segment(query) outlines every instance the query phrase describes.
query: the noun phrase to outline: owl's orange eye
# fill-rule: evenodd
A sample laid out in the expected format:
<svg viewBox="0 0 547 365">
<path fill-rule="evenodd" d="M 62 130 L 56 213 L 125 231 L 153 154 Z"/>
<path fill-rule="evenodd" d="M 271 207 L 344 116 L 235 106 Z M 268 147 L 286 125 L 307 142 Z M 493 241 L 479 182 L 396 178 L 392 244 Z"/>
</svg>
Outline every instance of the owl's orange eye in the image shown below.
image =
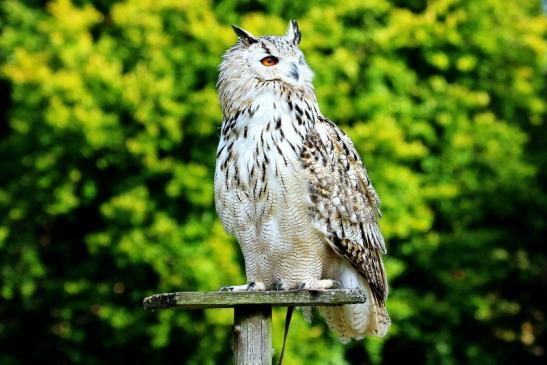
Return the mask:
<svg viewBox="0 0 547 365">
<path fill-rule="evenodd" d="M 277 64 L 279 59 L 273 56 L 266 56 L 268 57 L 264 57 L 260 62 L 265 66 L 273 66 Z"/>
</svg>

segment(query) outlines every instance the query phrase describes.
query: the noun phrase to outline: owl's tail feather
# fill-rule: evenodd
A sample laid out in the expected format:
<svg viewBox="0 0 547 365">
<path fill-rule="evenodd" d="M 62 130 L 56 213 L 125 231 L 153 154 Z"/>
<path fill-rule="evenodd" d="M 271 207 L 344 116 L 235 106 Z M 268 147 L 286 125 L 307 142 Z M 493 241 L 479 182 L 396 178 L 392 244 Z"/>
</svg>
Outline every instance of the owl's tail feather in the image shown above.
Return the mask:
<svg viewBox="0 0 547 365">
<path fill-rule="evenodd" d="M 345 343 L 352 339 L 361 339 L 365 336 L 372 336 L 383 337 L 392 322 L 383 303 L 377 303 L 372 293 L 368 284 L 362 276 L 354 269 L 349 267 L 343 269 L 341 275 L 336 280 L 340 281 L 344 288 L 359 288 L 367 291 L 367 302 L 362 304 L 353 304 L 336 307 L 320 307 L 319 311 L 325 318 L 330 329 L 337 333 L 341 341 Z"/>
</svg>

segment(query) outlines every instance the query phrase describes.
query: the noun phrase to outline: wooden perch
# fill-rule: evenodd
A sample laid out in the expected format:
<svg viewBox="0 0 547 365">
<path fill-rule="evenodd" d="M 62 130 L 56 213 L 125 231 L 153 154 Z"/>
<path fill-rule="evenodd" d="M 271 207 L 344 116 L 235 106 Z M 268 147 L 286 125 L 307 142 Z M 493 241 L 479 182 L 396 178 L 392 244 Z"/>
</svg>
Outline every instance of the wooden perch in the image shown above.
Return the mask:
<svg viewBox="0 0 547 365">
<path fill-rule="evenodd" d="M 362 303 L 366 303 L 366 295 L 364 291 L 357 289 L 335 289 L 319 292 L 303 291 L 290 290 L 292 291 L 238 292 L 184 292 L 166 293 L 153 295 L 144 299 L 143 304 L 145 310 L 172 309 L 193 309 L 216 308 L 228 308 L 243 305 L 268 305 L 276 307 L 283 306 L 323 306 Z"/>
<path fill-rule="evenodd" d="M 234 308 L 234 326 L 233 330 L 234 342 L 234 364 L 238 365 L 249 364 L 271 364 L 272 359 L 271 330 L 271 308 L 283 306 L 330 306 L 348 304 L 365 303 L 367 299 L 365 291 L 357 289 L 335 289 L 318 292 L 302 290 L 251 292 L 185 292 L 165 293 L 153 295 L 144 299 L 143 304 L 145 310 L 182 309 Z"/>
</svg>

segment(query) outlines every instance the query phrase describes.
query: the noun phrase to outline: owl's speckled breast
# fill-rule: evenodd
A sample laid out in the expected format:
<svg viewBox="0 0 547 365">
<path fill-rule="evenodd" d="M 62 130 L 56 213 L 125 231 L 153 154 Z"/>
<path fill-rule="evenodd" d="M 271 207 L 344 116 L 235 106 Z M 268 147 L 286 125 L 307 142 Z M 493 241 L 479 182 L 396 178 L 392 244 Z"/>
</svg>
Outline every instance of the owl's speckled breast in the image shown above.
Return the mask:
<svg viewBox="0 0 547 365">
<path fill-rule="evenodd" d="M 280 280 L 289 286 L 298 285 L 304 276 L 312 276 L 318 280 L 321 276 L 321 268 L 329 249 L 325 243 L 324 250 L 310 245 L 324 240 L 314 227 L 311 214 L 312 203 L 309 197 L 307 181 L 300 157 L 301 147 L 312 122 L 300 123 L 294 116 L 306 113 L 311 116 L 313 111 L 306 106 L 268 94 L 261 96 L 227 125 L 233 125 L 224 129 L 219 146 L 219 152 L 215 178 L 215 188 L 217 211 L 226 229 L 238 238 L 245 258 L 248 273 L 253 272 L 260 276 L 257 280 L 271 286 Z"/>
</svg>

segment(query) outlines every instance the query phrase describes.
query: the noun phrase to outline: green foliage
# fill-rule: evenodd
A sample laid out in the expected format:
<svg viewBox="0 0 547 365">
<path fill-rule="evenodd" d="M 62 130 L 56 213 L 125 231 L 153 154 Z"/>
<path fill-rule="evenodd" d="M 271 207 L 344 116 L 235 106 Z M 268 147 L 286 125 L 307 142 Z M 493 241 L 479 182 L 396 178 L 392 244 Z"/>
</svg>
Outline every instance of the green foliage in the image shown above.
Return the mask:
<svg viewBox="0 0 547 365">
<path fill-rule="evenodd" d="M 382 227 L 390 248 L 386 263 L 392 289 L 388 305 L 394 323 L 387 337 L 342 346 L 318 319 L 310 326 L 297 316 L 291 330 L 286 358 L 292 364 L 396 363 L 404 361 L 427 364 L 543 363 L 546 339 L 544 304 L 540 298 L 547 288 L 547 264 L 543 244 L 547 209 L 545 144 L 547 25 L 538 1 L 475 0 L 261 1 L 157 1 L 55 0 L 44 3 L 9 1 L 1 2 L 0 88 L 9 98 L 1 100 L 0 153 L 0 364 L 36 363 L 44 357 L 58 364 L 155 363 L 230 364 L 230 312 L 226 310 L 148 314 L 140 308 L 142 297 L 159 291 L 211 290 L 244 280 L 238 246 L 223 230 L 215 215 L 212 188 L 215 151 L 221 117 L 215 89 L 216 68 L 224 51 L 236 40 L 229 27 L 233 22 L 257 34 L 284 33 L 288 18 L 297 18 L 303 33 L 302 48 L 316 74 L 315 86 L 322 112 L 350 134 L 366 163 L 383 203 Z M 275 348 L 280 349 L 283 313 L 275 311 Z"/>
</svg>

